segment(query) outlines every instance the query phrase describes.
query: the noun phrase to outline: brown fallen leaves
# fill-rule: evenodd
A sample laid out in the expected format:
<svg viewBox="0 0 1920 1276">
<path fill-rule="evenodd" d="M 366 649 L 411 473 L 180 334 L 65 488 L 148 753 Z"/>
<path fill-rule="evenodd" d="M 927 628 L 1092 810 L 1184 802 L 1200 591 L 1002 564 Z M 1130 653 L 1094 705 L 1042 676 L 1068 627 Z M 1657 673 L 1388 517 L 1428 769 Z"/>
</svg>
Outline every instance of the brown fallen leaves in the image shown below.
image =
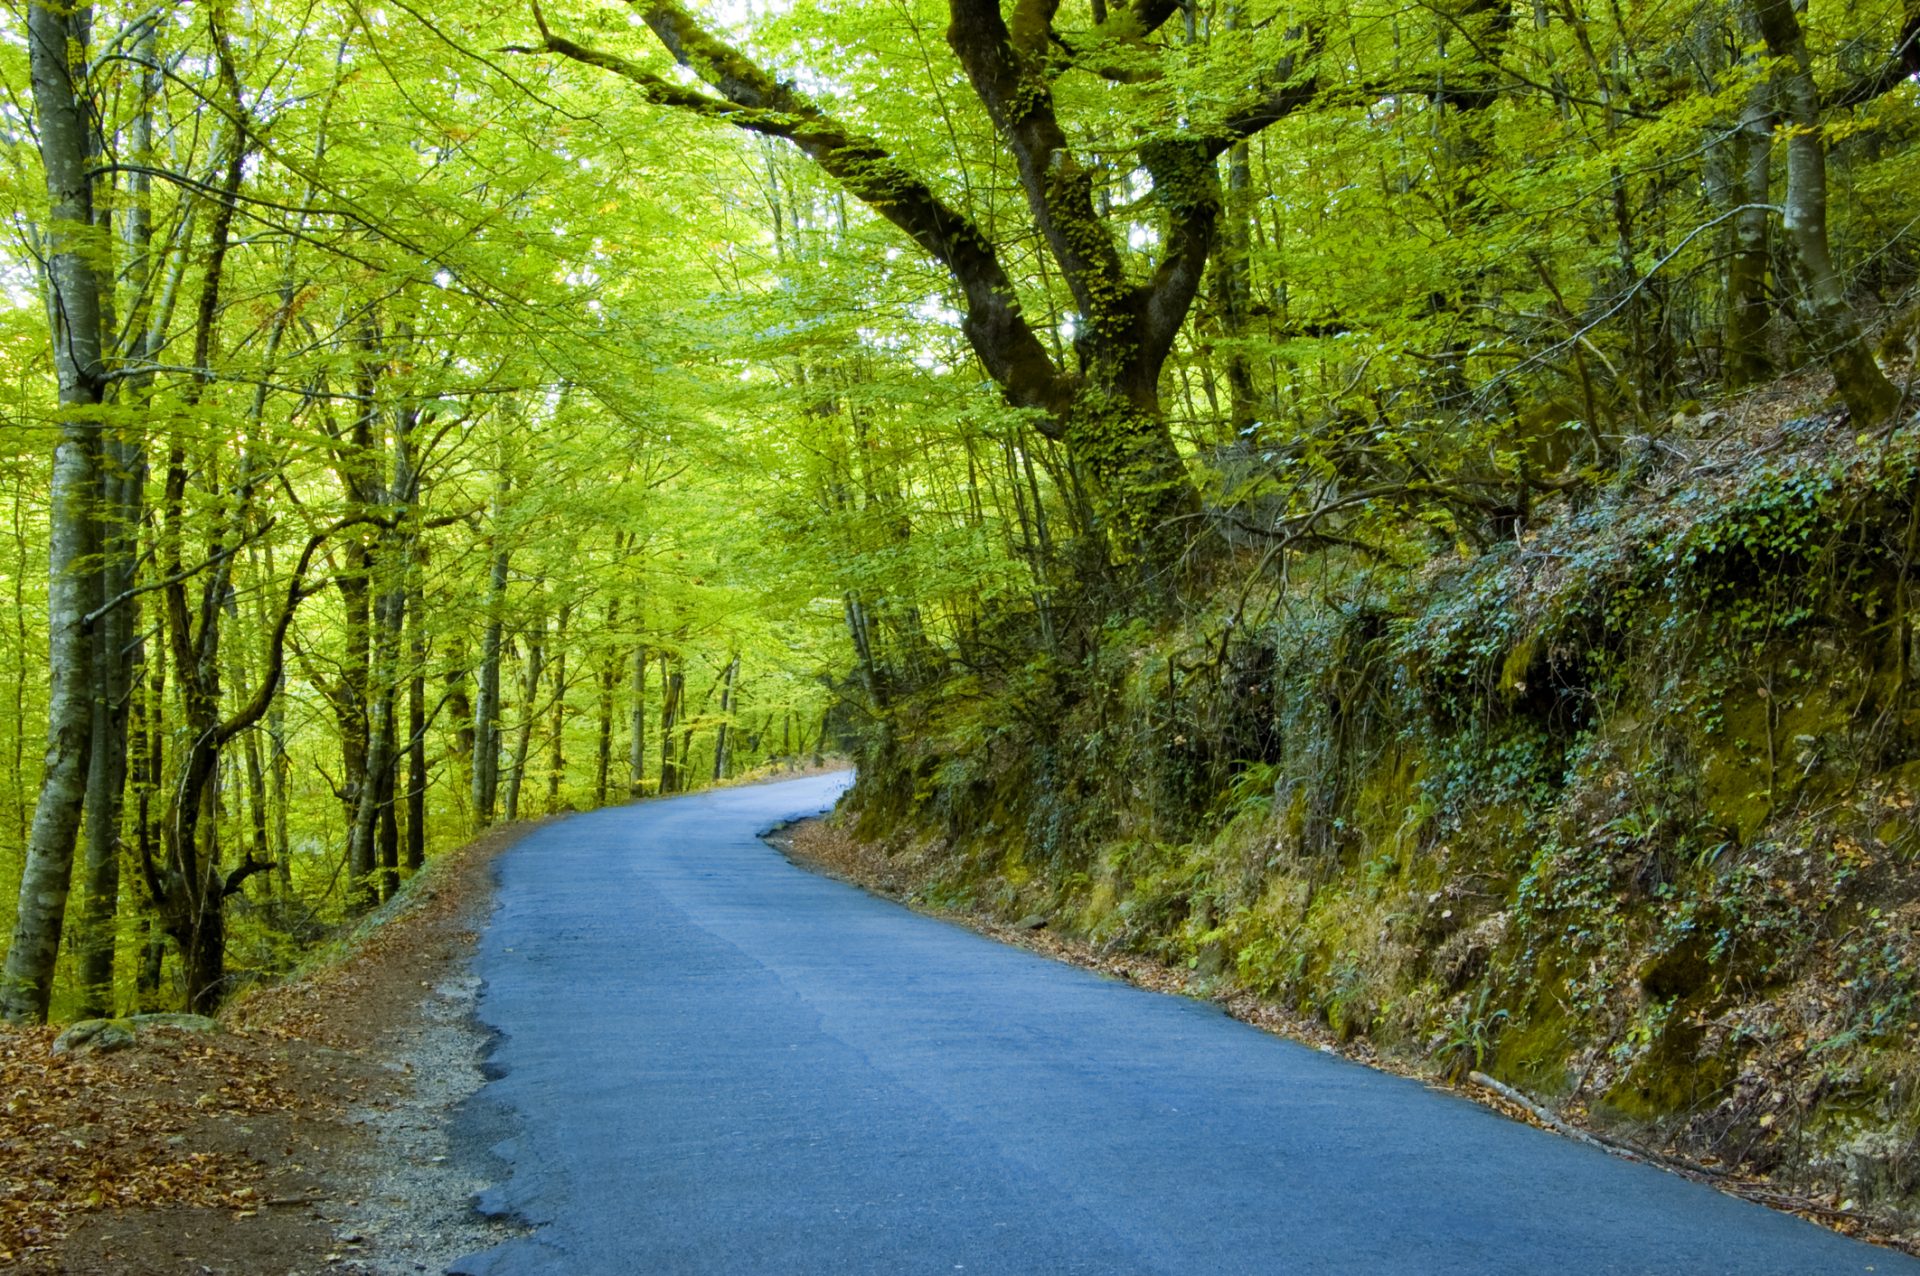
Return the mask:
<svg viewBox="0 0 1920 1276">
<path fill-rule="evenodd" d="M 197 1147 L 191 1132 L 211 1115 L 245 1118 L 287 1110 L 299 1101 L 287 1083 L 285 1064 L 260 1042 L 239 1036 L 210 1037 L 161 1029 L 144 1030 L 139 1047 L 105 1055 L 53 1055 L 56 1028 L 0 1029 L 0 1265 L 28 1262 L 57 1246 L 80 1214 L 107 1209 L 185 1205 L 247 1211 L 260 1204 L 260 1163 L 244 1152 Z"/>
<path fill-rule="evenodd" d="M 531 826 L 502 827 L 433 861 L 405 893 L 294 980 L 251 992 L 221 1012 L 222 1031 L 208 1035 L 144 1029 L 137 1047 L 105 1055 L 54 1056 L 50 1049 L 59 1029 L 0 1029 L 0 1267 L 118 1276 L 198 1270 L 246 1273 L 335 1270 L 340 1206 L 360 1188 L 350 1169 L 365 1137 L 349 1110 L 382 1104 L 404 1075 L 383 1063 L 386 1035 L 413 1020 L 432 983 L 460 967 L 471 950 L 474 922 L 490 891 L 487 862 Z"/>
</svg>

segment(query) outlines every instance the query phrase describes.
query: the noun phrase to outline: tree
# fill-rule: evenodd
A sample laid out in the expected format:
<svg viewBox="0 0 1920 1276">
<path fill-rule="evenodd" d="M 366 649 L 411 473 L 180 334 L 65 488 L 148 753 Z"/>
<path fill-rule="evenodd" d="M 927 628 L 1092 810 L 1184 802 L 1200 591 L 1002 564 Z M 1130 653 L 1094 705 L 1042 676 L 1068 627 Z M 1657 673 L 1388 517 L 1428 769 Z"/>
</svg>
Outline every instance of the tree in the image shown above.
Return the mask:
<svg viewBox="0 0 1920 1276">
<path fill-rule="evenodd" d="M 29 7 L 27 32 L 38 140 L 49 200 L 45 286 L 62 415 L 50 489 L 48 622 L 50 685 L 46 761 L 19 893 L 19 905 L 0 989 L 0 1015 L 13 1022 L 43 1020 L 47 1014 L 95 736 L 94 629 L 104 599 L 102 517 L 104 460 L 98 409 L 105 399 L 106 341 L 101 306 L 104 291 L 89 169 L 93 136 L 81 82 L 88 46 L 87 12 L 34 3 Z"/>
<path fill-rule="evenodd" d="M 875 139 L 850 129 L 809 98 L 706 30 L 673 0 L 640 0 L 634 10 L 679 65 L 689 68 L 720 96 L 689 91 L 618 55 L 589 48 L 553 33 L 536 8 L 545 50 L 620 75 L 651 101 L 792 142 L 828 175 L 902 231 L 948 271 L 964 305 L 964 330 L 975 354 L 1012 404 L 1034 410 L 1043 432 L 1063 441 L 1091 479 L 1108 541 L 1115 554 L 1159 575 L 1175 565 L 1189 536 L 1198 499 L 1167 427 L 1160 396 L 1160 376 L 1194 300 L 1215 242 L 1222 200 L 1215 159 L 1233 145 L 1313 102 L 1319 85 L 1303 58 L 1312 41 L 1298 29 L 1269 44 L 1245 91 L 1206 117 L 1150 130 L 1134 147 L 1164 216 L 1164 247 L 1145 278 L 1137 280 L 1095 193 L 1099 167 L 1077 154 L 1057 109 L 1055 85 L 1071 69 L 1122 76 L 1106 64 L 1117 46 L 1138 46 L 1178 11 L 1168 0 L 1140 0 L 1084 42 L 1066 40 L 1056 29 L 1057 6 L 1045 0 L 1024 0 L 1007 20 L 994 0 L 952 0 L 947 41 L 1017 170 L 1033 231 L 1043 239 L 1073 301 L 1074 367 L 1047 351 L 1026 314 L 1019 289 L 1003 263 L 1004 246 Z"/>
<path fill-rule="evenodd" d="M 1834 376 L 1837 390 L 1860 425 L 1877 425 L 1896 409 L 1902 396 L 1882 372 L 1864 340 L 1829 245 L 1826 161 L 1821 99 L 1813 78 L 1811 57 L 1790 0 L 1754 0 L 1754 16 L 1770 55 L 1784 64 L 1774 79 L 1787 131 L 1787 180 L 1782 223 L 1798 273 L 1797 303 L 1814 348 L 1825 358 Z"/>
</svg>

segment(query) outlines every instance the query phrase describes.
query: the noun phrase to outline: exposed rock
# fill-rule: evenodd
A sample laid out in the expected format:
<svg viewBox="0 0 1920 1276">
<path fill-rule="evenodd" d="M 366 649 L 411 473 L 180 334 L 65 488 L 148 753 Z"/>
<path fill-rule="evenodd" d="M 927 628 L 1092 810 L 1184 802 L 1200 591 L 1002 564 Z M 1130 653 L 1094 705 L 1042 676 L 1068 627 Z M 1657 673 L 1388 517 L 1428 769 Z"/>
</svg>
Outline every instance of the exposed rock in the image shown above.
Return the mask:
<svg viewBox="0 0 1920 1276">
<path fill-rule="evenodd" d="M 1920 1186 L 1920 1146 L 1911 1134 L 1882 1129 L 1862 1133 L 1839 1149 L 1849 1178 L 1859 1191 L 1870 1198 L 1907 1196 Z"/>
<path fill-rule="evenodd" d="M 1034 913 L 1021 918 L 1013 924 L 1017 929 L 1028 930 L 1037 930 L 1046 927 L 1050 919 L 1046 914 Z"/>
<path fill-rule="evenodd" d="M 1485 918 L 1472 927 L 1455 933 L 1440 946 L 1433 956 L 1433 968 L 1448 991 L 1458 990 L 1485 971 L 1494 952 L 1505 939 L 1508 928 L 1508 914 L 1501 912 Z"/>
<path fill-rule="evenodd" d="M 132 1022 L 125 1019 L 98 1018 L 78 1021 L 69 1027 L 56 1038 L 51 1052 L 56 1055 L 72 1053 L 104 1053 L 130 1047 L 136 1044 L 136 1031 Z"/>
<path fill-rule="evenodd" d="M 105 1053 L 135 1046 L 141 1033 L 154 1029 L 198 1033 L 216 1032 L 220 1025 L 214 1020 L 202 1015 L 174 1012 L 137 1013 L 129 1017 L 87 1019 L 75 1022 L 57 1037 L 52 1049 L 54 1054 L 81 1053 Z"/>
</svg>

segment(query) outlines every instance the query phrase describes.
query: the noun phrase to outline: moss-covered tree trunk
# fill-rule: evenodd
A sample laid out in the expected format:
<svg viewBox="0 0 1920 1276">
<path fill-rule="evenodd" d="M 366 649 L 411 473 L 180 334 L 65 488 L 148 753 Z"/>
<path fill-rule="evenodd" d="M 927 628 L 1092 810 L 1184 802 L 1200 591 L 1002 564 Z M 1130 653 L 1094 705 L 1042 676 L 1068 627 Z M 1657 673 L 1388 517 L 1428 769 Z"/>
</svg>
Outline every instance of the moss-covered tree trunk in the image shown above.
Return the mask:
<svg viewBox="0 0 1920 1276">
<path fill-rule="evenodd" d="M 1880 369 L 1869 348 L 1832 257 L 1829 235 L 1826 160 L 1821 99 L 1812 75 L 1811 57 L 1791 0 L 1754 0 L 1754 13 L 1769 54 L 1785 64 L 1774 81 L 1783 121 L 1788 127 L 1786 146 L 1788 174 L 1782 224 L 1798 277 L 1797 301 L 1809 339 L 1834 376 L 1837 391 L 1859 425 L 1874 425 L 1889 417 L 1899 404 L 1900 393 Z"/>
</svg>

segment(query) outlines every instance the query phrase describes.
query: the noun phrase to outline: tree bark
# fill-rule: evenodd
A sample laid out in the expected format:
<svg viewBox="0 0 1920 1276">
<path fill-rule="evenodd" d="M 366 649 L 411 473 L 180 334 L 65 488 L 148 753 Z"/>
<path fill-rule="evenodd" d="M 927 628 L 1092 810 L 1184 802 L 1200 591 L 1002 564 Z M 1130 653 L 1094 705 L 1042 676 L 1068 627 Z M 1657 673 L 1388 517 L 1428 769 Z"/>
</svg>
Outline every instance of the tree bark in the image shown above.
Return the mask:
<svg viewBox="0 0 1920 1276">
<path fill-rule="evenodd" d="M 716 784 L 725 778 L 727 771 L 729 731 L 734 704 L 735 690 L 740 664 L 740 657 L 737 653 L 732 656 L 725 673 L 720 706 L 720 719 L 716 732 L 713 780 Z"/>
<path fill-rule="evenodd" d="M 661 794 L 675 793 L 680 790 L 680 770 L 676 762 L 673 745 L 673 733 L 679 717 L 684 690 L 684 675 L 677 658 L 672 661 L 663 653 L 661 657 L 663 685 L 663 700 L 661 712 L 661 772 L 659 788 Z"/>
<path fill-rule="evenodd" d="M 619 679 L 619 658 L 617 650 L 610 648 L 599 654 L 597 741 L 595 765 L 594 807 L 605 806 L 608 796 L 612 751 L 614 701 Z M 620 600 L 617 595 L 607 604 L 606 629 L 609 634 L 617 627 L 620 610 Z"/>
<path fill-rule="evenodd" d="M 1730 146 L 1735 206 L 1727 271 L 1724 333 L 1726 380 L 1731 389 L 1763 382 L 1775 373 L 1768 348 L 1768 328 L 1773 314 L 1766 283 L 1770 265 L 1770 201 L 1772 144 L 1771 133 L 1772 95 L 1770 85 L 1756 84 L 1745 107 Z"/>
<path fill-rule="evenodd" d="M 427 809 L 426 804 L 428 773 L 425 736 L 427 727 L 426 690 L 427 641 L 424 622 L 421 575 L 427 563 L 422 551 L 417 558 L 407 600 L 410 674 L 408 680 L 406 822 L 406 836 L 403 865 L 409 873 L 417 871 L 424 865 Z"/>
<path fill-rule="evenodd" d="M 521 688 L 520 721 L 518 725 L 504 802 L 504 816 L 509 823 L 519 819 L 520 796 L 537 709 L 537 701 L 544 666 L 544 620 L 537 635 L 529 638 L 527 659 Z"/>
<path fill-rule="evenodd" d="M 646 673 L 649 662 L 649 652 L 645 646 L 639 645 L 633 649 L 632 662 L 633 697 L 631 719 L 631 738 L 629 744 L 629 792 L 636 797 L 643 795 L 646 751 Z"/>
<path fill-rule="evenodd" d="M 1811 71 L 1811 58 L 1791 0 L 1754 0 L 1754 14 L 1770 55 L 1787 63 L 1774 80 L 1783 119 L 1790 129 L 1786 140 L 1787 180 L 1783 227 L 1798 275 L 1797 304 L 1810 339 L 1834 375 L 1837 390 L 1859 426 L 1874 426 L 1890 416 L 1900 403 L 1901 394 L 1880 369 L 1866 343 L 1831 254 L 1827 224 L 1828 204 L 1821 102 Z"/>
<path fill-rule="evenodd" d="M 501 721 L 500 690 L 500 668 L 503 639 L 503 618 L 510 563 L 501 528 L 501 517 L 512 480 L 503 467 L 495 488 L 492 505 L 493 549 L 480 663 L 477 674 L 473 729 L 472 795 L 473 817 L 477 827 L 485 828 L 493 821 L 498 792 Z"/>
<path fill-rule="evenodd" d="M 549 735 L 549 751 L 545 811 L 549 814 L 557 810 L 565 769 L 564 733 L 567 713 L 567 638 L 572 603 L 564 603 L 560 609 L 552 644 L 554 654 L 550 664 L 553 689 Z"/>
<path fill-rule="evenodd" d="M 103 601 L 100 568 L 101 448 L 96 410 L 104 394 L 101 254 L 95 251 L 89 154 L 90 119 L 73 60 L 86 61 L 86 11 L 30 4 L 27 31 L 38 142 L 50 201 L 46 279 L 61 414 L 49 496 L 48 668 L 50 682 L 46 760 L 26 851 L 13 934 L 0 984 L 0 1017 L 17 1024 L 46 1019 L 71 880 L 73 852 L 82 816 L 94 730 L 93 639 L 86 617 Z"/>
</svg>

